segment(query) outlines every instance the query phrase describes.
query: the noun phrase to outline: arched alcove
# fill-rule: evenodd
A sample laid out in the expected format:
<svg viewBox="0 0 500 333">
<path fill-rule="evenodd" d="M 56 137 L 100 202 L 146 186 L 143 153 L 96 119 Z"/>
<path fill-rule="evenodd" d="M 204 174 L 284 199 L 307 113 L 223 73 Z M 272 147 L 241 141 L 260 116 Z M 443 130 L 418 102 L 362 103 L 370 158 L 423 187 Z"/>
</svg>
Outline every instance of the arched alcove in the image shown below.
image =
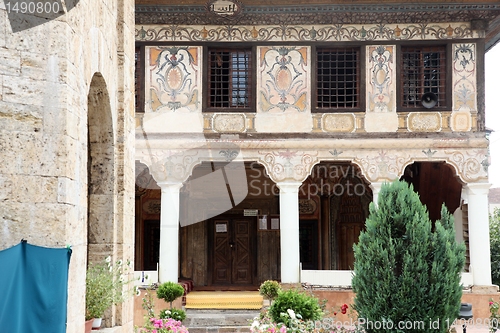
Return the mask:
<svg viewBox="0 0 500 333">
<path fill-rule="evenodd" d="M 101 74 L 97 73 L 93 76 L 89 89 L 88 100 L 87 173 L 88 181 L 87 226 L 87 263 L 99 262 L 110 255 L 115 261 L 116 253 L 116 235 L 117 229 L 116 222 L 116 188 L 114 135 L 110 101 L 105 81 Z M 109 315 L 105 317 L 105 326 L 114 325 L 115 316 Z"/>
</svg>

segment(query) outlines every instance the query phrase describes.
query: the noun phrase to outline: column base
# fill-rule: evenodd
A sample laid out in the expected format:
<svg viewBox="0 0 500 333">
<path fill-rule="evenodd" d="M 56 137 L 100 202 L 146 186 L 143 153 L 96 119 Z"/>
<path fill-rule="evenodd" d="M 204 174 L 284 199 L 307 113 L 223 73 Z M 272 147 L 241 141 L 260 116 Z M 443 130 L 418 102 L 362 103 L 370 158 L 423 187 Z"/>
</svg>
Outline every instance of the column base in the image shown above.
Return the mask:
<svg viewBox="0 0 500 333">
<path fill-rule="evenodd" d="M 491 294 L 498 293 L 499 291 L 499 286 L 495 285 L 473 285 L 471 288 L 471 293 L 478 294 Z"/>
</svg>

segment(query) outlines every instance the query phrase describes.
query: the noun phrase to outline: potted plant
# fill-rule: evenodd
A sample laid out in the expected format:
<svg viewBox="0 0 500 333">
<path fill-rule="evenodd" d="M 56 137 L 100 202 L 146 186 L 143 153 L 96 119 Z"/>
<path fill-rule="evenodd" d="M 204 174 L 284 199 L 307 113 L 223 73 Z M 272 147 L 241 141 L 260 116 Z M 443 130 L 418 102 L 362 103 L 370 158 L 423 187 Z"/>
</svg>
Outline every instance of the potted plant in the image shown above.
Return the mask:
<svg viewBox="0 0 500 333">
<path fill-rule="evenodd" d="M 264 282 L 260 285 L 259 292 L 260 294 L 268 299 L 270 303 L 276 298 L 281 290 L 281 288 L 280 284 L 276 281 L 270 280 L 268 280 Z"/>
<path fill-rule="evenodd" d="M 179 321 L 183 321 L 186 317 L 184 310 L 180 309 L 173 308 L 172 304 L 174 300 L 184 295 L 184 288 L 180 284 L 172 282 L 166 282 L 158 286 L 157 293 L 158 298 L 162 299 L 171 304 L 169 310 L 162 310 L 160 314 L 160 319 L 168 319 L 170 318 Z"/>
<path fill-rule="evenodd" d="M 100 320 L 103 316 L 105 311 L 112 306 L 124 302 L 129 295 L 128 291 L 124 291 L 124 287 L 131 281 L 125 277 L 132 265 L 129 260 L 125 266 L 121 260 L 112 264 L 109 256 L 104 261 L 94 264 L 90 264 L 87 270 L 86 281 L 86 320 L 94 319 L 94 323 L 93 328 L 100 328 L 101 324 Z"/>
</svg>

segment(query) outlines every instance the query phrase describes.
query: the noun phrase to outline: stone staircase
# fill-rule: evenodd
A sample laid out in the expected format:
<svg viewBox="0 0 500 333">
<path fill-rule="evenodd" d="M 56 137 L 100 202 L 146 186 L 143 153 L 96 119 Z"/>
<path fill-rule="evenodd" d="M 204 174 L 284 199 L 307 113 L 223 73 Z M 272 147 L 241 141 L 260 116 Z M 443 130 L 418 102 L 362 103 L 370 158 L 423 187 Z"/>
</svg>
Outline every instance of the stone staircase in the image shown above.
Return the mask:
<svg viewBox="0 0 500 333">
<path fill-rule="evenodd" d="M 250 325 L 255 317 L 259 316 L 260 310 L 208 310 L 204 309 L 200 310 L 194 309 L 186 309 L 186 318 L 182 323 L 188 328 L 190 333 L 237 333 L 250 332 Z"/>
</svg>

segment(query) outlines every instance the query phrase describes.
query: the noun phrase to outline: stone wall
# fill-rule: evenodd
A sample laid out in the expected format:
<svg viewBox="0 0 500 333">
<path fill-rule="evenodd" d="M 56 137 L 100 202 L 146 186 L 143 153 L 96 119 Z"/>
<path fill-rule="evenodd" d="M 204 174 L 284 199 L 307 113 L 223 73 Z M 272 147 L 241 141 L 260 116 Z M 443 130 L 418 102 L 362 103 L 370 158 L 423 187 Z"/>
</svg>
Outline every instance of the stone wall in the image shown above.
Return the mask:
<svg viewBox="0 0 500 333">
<path fill-rule="evenodd" d="M 67 332 L 82 332 L 84 323 L 85 271 L 88 262 L 110 254 L 115 258 L 133 259 L 133 193 L 134 189 L 133 148 L 134 97 L 133 93 L 134 35 L 134 1 L 91 0 L 72 1 L 77 5 L 63 15 L 33 27 L 23 27 L 14 33 L 5 1 L 0 1 L 0 150 L 3 161 L 0 165 L 0 250 L 13 246 L 23 238 L 32 244 L 50 247 L 72 246 L 73 252 L 70 265 Z M 108 313 L 107 325 L 124 325 L 124 331 L 132 332 L 132 301 Z M 88 215 L 107 216 L 96 221 L 102 225 L 93 229 L 109 231 L 110 237 L 88 251 Z M 111 167 L 106 178 L 100 178 L 95 159 L 88 169 L 89 151 L 96 154 Z M 108 201 L 91 202 L 88 198 L 88 192 L 98 193 L 104 186 Z M 87 142 L 91 133 L 99 133 L 96 142 L 105 137 L 106 141 L 99 145 Z M 99 150 L 106 148 L 107 153 L 99 156 Z"/>
</svg>

